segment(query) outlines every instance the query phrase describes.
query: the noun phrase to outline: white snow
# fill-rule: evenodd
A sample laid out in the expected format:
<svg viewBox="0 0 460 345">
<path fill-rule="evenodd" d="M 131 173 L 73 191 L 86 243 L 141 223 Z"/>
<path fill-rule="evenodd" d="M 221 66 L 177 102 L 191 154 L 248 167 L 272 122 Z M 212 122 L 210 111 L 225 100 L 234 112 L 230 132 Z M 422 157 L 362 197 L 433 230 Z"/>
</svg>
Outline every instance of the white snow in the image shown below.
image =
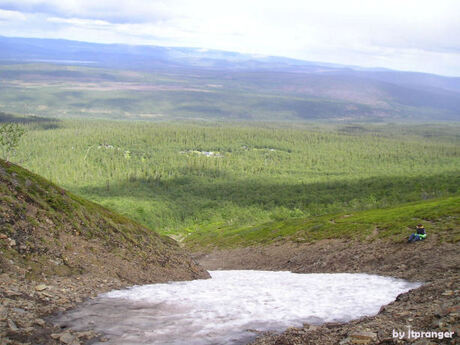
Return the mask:
<svg viewBox="0 0 460 345">
<path fill-rule="evenodd" d="M 422 285 L 393 278 L 363 274 L 296 274 L 288 272 L 236 271 L 211 271 L 212 279 L 138 286 L 101 295 L 94 301 L 64 315 L 57 321 L 78 329 L 84 329 L 95 325 L 96 330 L 105 332 L 110 340 L 103 344 L 202 345 L 220 344 L 224 345 L 245 344 L 256 337 L 258 331 L 276 330 L 281 331 L 290 326 L 300 326 L 304 323 L 317 324 L 336 321 L 347 321 L 367 315 L 375 315 L 382 305 L 390 304 L 399 294 Z"/>
</svg>

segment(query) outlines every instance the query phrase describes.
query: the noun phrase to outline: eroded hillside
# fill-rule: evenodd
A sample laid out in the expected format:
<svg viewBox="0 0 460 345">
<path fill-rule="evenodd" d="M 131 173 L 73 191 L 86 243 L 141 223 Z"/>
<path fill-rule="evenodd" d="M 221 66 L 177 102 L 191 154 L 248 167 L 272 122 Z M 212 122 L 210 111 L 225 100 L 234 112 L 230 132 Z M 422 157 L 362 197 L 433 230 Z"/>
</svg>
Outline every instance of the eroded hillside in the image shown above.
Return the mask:
<svg viewBox="0 0 460 345">
<path fill-rule="evenodd" d="M 126 218 L 113 213 L 98 205 L 71 194 L 42 178 L 18 166 L 0 160 L 0 293 L 2 300 L 0 307 L 0 337 L 11 343 L 36 341 L 50 344 L 67 336 L 56 332 L 40 317 L 69 307 L 98 292 L 129 285 L 176 280 L 186 280 L 209 277 L 208 273 L 203 269 L 171 239 L 160 235 Z"/>
</svg>

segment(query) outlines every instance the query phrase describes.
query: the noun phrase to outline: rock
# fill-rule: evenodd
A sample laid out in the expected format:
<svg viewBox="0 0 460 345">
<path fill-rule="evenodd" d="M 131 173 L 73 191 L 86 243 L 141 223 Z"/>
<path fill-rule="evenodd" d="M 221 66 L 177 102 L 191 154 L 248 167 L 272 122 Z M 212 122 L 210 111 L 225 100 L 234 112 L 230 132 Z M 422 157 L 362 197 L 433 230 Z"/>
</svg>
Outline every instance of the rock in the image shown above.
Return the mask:
<svg viewBox="0 0 460 345">
<path fill-rule="evenodd" d="M 65 332 L 60 335 L 59 339 L 62 343 L 67 344 L 71 344 L 73 345 L 78 343 L 78 344 L 80 343 L 75 335 L 72 335 L 72 334 L 68 332 Z"/>
<path fill-rule="evenodd" d="M 6 320 L 8 312 L 7 314 L 7 312 L 6 308 L 0 305 L 0 321 Z"/>
<path fill-rule="evenodd" d="M 455 292 L 451 290 L 447 290 L 443 292 L 442 295 L 445 296 L 452 296 L 456 293 Z"/>
<path fill-rule="evenodd" d="M 21 330 L 23 331 L 23 332 L 28 334 L 32 334 L 30 333 L 34 332 L 35 328 L 33 327 L 27 327 Z"/>
<path fill-rule="evenodd" d="M 47 286 L 43 284 L 41 284 L 36 286 L 35 285 L 35 290 L 38 291 L 42 291 L 48 288 L 47 287 Z"/>
<path fill-rule="evenodd" d="M 85 331 L 76 333 L 76 336 L 79 338 L 83 338 L 88 340 L 97 337 L 97 333 L 95 331 L 89 330 L 91 331 Z"/>
<path fill-rule="evenodd" d="M 44 326 L 46 323 L 43 319 L 37 318 L 39 319 L 35 319 L 34 322 L 36 324 L 40 326 Z"/>
<path fill-rule="evenodd" d="M 395 313 L 395 316 L 404 318 L 405 317 L 411 314 L 410 313 L 409 311 L 401 311 L 403 312 Z"/>
<path fill-rule="evenodd" d="M 9 328 L 10 328 L 11 331 L 16 332 L 19 330 L 17 326 L 16 325 L 13 320 L 9 319 L 7 319 L 7 323 Z"/>
<path fill-rule="evenodd" d="M 7 235 L 2 233 L 1 235 L 0 233 L 0 239 L 4 239 L 8 238 Z"/>
<path fill-rule="evenodd" d="M 308 328 L 305 329 L 308 331 L 315 331 L 320 328 L 320 326 L 312 325 L 308 325 Z"/>
<path fill-rule="evenodd" d="M 62 335 L 57 333 L 53 333 L 49 335 L 51 336 L 50 337 L 54 339 L 60 339 L 58 338 Z"/>
<path fill-rule="evenodd" d="M 16 241 L 13 239 L 9 239 L 9 244 L 11 247 L 16 246 Z"/>
<path fill-rule="evenodd" d="M 13 311 L 17 313 L 22 314 L 26 313 L 26 311 L 24 309 L 15 307 L 14 309 L 13 307 Z"/>
<path fill-rule="evenodd" d="M 5 293 L 8 297 L 21 296 L 21 293 L 15 290 L 6 290 Z"/>
<path fill-rule="evenodd" d="M 377 341 L 377 334 L 373 332 L 359 331 L 361 332 L 357 332 L 350 334 L 351 342 L 353 344 L 369 344 L 373 341 Z"/>
</svg>

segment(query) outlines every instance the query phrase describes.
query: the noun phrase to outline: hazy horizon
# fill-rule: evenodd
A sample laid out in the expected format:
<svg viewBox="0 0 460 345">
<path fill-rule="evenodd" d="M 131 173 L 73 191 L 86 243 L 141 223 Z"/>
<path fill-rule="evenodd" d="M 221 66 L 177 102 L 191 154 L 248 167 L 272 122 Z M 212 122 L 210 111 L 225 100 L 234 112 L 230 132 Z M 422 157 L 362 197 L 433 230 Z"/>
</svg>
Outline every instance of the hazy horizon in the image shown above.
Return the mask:
<svg viewBox="0 0 460 345">
<path fill-rule="evenodd" d="M 356 0 L 345 3 L 337 0 L 327 0 L 320 3 L 291 0 L 281 2 L 275 0 L 246 2 L 238 0 L 231 4 L 206 0 L 191 1 L 185 0 L 175 0 L 166 2 L 137 0 L 128 4 L 118 0 L 100 2 L 82 1 L 62 2 L 55 0 L 26 0 L 19 3 L 11 0 L 0 0 L 0 35 L 10 37 L 65 39 L 86 42 L 197 48 L 260 55 L 285 57 L 303 60 L 366 67 L 430 73 L 448 76 L 460 76 L 460 25 L 455 14 L 460 13 L 460 2 L 448 0 L 442 2 L 410 0 L 403 2 L 393 0 L 385 2 Z"/>
<path fill-rule="evenodd" d="M 311 60 L 279 55 L 267 55 L 246 53 L 226 50 L 204 48 L 200 47 L 172 46 L 148 44 L 135 44 L 112 42 L 114 43 L 101 43 L 88 40 L 77 40 L 62 38 L 51 38 L 20 36 L 14 36 L 0 35 L 0 37 L 15 39 L 33 39 L 54 40 L 58 40 L 91 44 L 114 45 L 124 45 L 129 46 L 150 47 L 175 48 L 194 49 L 205 52 L 210 51 L 215 51 L 227 53 L 236 53 L 251 56 L 255 58 L 271 57 L 280 58 L 284 58 L 314 63 L 320 65 L 322 64 L 327 65 L 334 65 L 361 69 L 378 70 L 385 70 L 398 72 L 419 73 L 436 75 L 444 77 L 456 78 L 460 78 L 460 75 L 450 75 L 423 71 L 419 71 L 411 69 L 401 69 L 378 66 L 366 66 L 354 64 L 347 64 L 328 61 Z M 59 59 L 54 60 L 47 60 L 43 62 L 57 62 L 62 61 Z M 31 59 L 30 62 L 41 62 L 43 61 L 39 59 Z M 94 61 L 82 61 L 86 64 L 90 64 Z M 72 60 L 73 63 L 78 62 L 77 60 Z"/>
</svg>

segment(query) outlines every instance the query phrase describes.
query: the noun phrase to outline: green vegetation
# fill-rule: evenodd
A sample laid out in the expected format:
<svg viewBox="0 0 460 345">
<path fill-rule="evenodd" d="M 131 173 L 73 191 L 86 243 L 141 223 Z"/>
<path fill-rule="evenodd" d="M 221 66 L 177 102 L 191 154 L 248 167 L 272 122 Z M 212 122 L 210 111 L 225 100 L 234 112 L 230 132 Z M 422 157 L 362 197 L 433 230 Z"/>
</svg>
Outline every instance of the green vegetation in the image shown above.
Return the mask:
<svg viewBox="0 0 460 345">
<path fill-rule="evenodd" d="M 66 120 L 55 122 L 52 127 L 34 123 L 26 124 L 29 133 L 21 142 L 15 161 L 76 194 L 101 204 L 160 232 L 182 237 L 189 233 L 200 232 L 220 233 L 225 229 L 242 229 L 269 222 L 378 208 L 386 208 L 408 202 L 458 195 L 460 183 L 460 128 L 458 124 L 413 126 L 389 124 L 360 125 L 274 124 L 252 123 L 245 124 L 217 123 L 170 123 Z"/>
<path fill-rule="evenodd" d="M 324 216 L 270 222 L 261 225 L 236 228 L 232 227 L 221 228 L 218 232 L 212 229 L 203 229 L 189 235 L 186 239 L 186 245 L 191 248 L 229 248 L 233 247 L 275 243 L 279 241 L 310 242 L 327 239 L 350 239 L 361 240 L 390 239 L 397 242 L 406 241 L 410 233 L 415 231 L 415 223 L 425 223 L 428 230 L 429 238 L 435 238 L 440 241 L 455 242 L 460 241 L 460 197 L 450 197 L 406 204 L 396 207 L 381 209 L 376 209 L 348 214 L 344 213 Z"/>
<path fill-rule="evenodd" d="M 10 154 L 14 153 L 18 145 L 21 138 L 25 132 L 23 127 L 16 123 L 7 123 L 0 126 L 0 145 L 2 149 L 2 156 L 8 161 Z"/>
</svg>

